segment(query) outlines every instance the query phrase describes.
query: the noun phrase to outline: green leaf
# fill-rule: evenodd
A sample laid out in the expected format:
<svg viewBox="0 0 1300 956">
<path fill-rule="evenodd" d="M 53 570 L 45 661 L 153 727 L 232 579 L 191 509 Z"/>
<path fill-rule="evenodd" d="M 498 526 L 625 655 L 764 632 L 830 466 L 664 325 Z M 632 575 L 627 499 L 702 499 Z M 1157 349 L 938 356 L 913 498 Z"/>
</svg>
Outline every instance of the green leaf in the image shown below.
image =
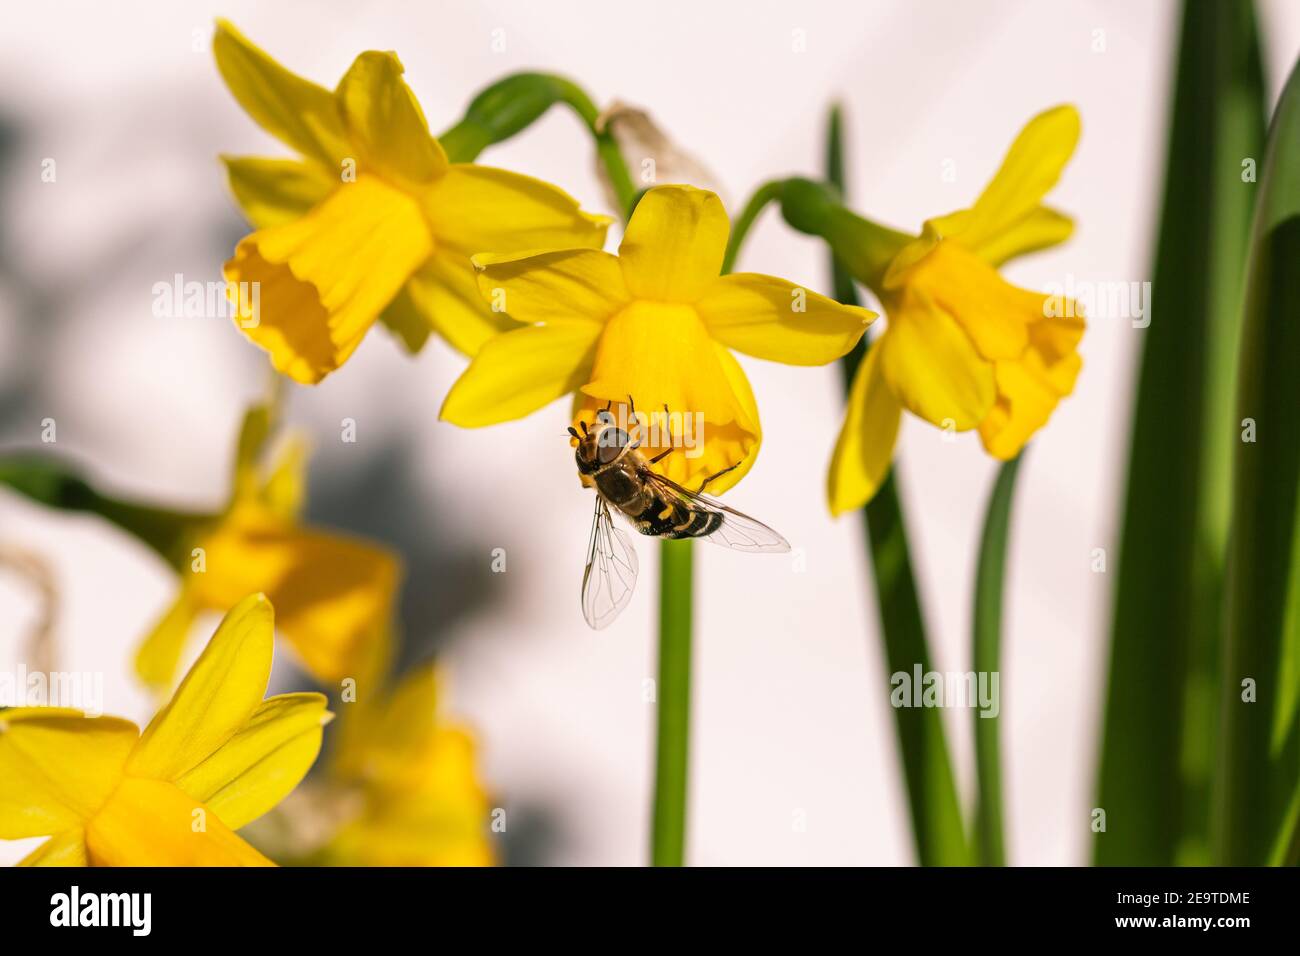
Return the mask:
<svg viewBox="0 0 1300 956">
<path fill-rule="evenodd" d="M 100 493 L 71 466 L 51 456 L 17 453 L 0 457 L 0 483 L 47 507 L 63 511 L 95 514 L 109 521 L 148 545 L 174 567 L 179 568 L 187 562 L 190 543 L 202 527 L 214 520 L 216 515 L 179 512 L 130 502 Z"/>
<path fill-rule="evenodd" d="M 978 558 L 973 619 L 973 665 L 976 675 L 999 674 L 1003 591 L 1012 502 L 1021 456 L 1004 463 L 1000 469 L 987 507 Z M 1006 864 L 1003 828 L 1002 788 L 999 732 L 1000 716 L 987 716 L 977 708 L 973 716 L 977 777 L 977 794 L 973 840 L 977 863 L 982 865 L 1001 866 Z"/>
<path fill-rule="evenodd" d="M 1294 679 L 1300 590 L 1300 341 L 1300 144 L 1300 68 L 1293 70 L 1272 120 L 1262 165 L 1242 327 L 1237 412 L 1242 436 L 1234 445 L 1232 531 L 1228 553 L 1225 649 L 1221 703 L 1221 748 L 1216 781 L 1213 845 L 1216 862 L 1227 866 L 1296 861 L 1296 809 L 1300 800 L 1300 738 L 1293 687 L 1282 682 Z"/>
<path fill-rule="evenodd" d="M 1216 738 L 1215 693 L 1222 648 L 1221 593 L 1226 544 L 1231 449 L 1237 433 L 1232 417 L 1233 378 L 1246 242 L 1256 186 L 1243 177 L 1243 161 L 1258 156 L 1263 134 L 1264 101 L 1255 24 L 1251 4 L 1190 0 L 1184 7 L 1148 327 L 1134 330 L 1142 344 L 1121 537 L 1115 568 L 1117 576 L 1097 806 L 1106 812 L 1107 830 L 1095 837 L 1095 861 L 1104 865 L 1166 865 L 1206 861 L 1210 780 Z"/>
<path fill-rule="evenodd" d="M 963 865 L 971 862 L 939 707 L 894 707 L 894 712 L 918 861 L 923 865 Z M 911 563 L 905 518 L 897 493 L 894 468 L 863 512 L 873 569 L 888 673 L 912 675 L 918 665 L 923 674 L 931 670 L 931 660 Z M 831 112 L 827 153 L 827 176 L 839 195 L 844 194 L 842 137 L 840 112 L 837 107 Z M 852 277 L 835 255 L 831 259 L 833 295 L 840 303 L 857 304 L 858 298 Z M 841 361 L 846 393 L 867 347 L 865 339 Z"/>
</svg>

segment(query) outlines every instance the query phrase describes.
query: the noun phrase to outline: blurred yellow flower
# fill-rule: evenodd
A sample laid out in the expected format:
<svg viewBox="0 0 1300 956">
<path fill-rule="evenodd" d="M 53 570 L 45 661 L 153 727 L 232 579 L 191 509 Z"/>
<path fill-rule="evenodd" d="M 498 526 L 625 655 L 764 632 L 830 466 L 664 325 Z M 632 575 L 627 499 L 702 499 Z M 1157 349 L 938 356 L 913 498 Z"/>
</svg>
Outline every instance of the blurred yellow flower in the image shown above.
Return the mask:
<svg viewBox="0 0 1300 956">
<path fill-rule="evenodd" d="M 140 647 L 135 662 L 139 678 L 156 689 L 165 690 L 174 679 L 185 644 L 198 613 L 227 608 L 252 591 L 265 591 L 278 609 L 280 631 L 307 670 L 324 685 L 372 671 L 382 647 L 382 634 L 389 624 L 401 573 L 399 557 L 375 543 L 301 526 L 298 521 L 305 481 L 302 445 L 289 445 L 276 467 L 264 477 L 256 465 L 265 436 L 266 410 L 259 407 L 247 414 L 239 443 L 231 501 L 225 512 L 196 538 L 188 568 L 183 568 L 180 592 Z"/>
<path fill-rule="evenodd" d="M 695 489 L 708 477 L 734 468 L 709 487 L 716 494 L 734 485 L 751 467 L 762 439 L 758 411 L 747 377 L 729 349 L 792 365 L 824 365 L 850 351 L 875 316 L 865 309 L 843 305 L 781 279 L 755 274 L 719 275 L 731 224 L 716 194 L 679 184 L 650 189 L 635 207 L 617 256 L 597 250 L 575 249 L 514 255 L 497 252 L 474 256 L 482 293 L 523 325 L 487 341 L 449 393 L 441 413 L 443 419 L 471 428 L 519 418 L 564 395 L 576 392 L 575 419 L 592 420 L 596 409 L 632 398 L 639 412 L 701 417 L 703 454 L 669 454 L 660 467 L 666 476 Z M 665 449 L 683 438 L 674 423 L 672 441 L 645 442 L 648 452 Z"/>
<path fill-rule="evenodd" d="M 322 853 L 322 861 L 335 865 L 392 866 L 488 866 L 495 861 L 489 838 L 490 803 L 477 774 L 474 740 L 467 730 L 443 720 L 438 711 L 440 678 L 433 665 L 423 665 L 408 673 L 392 693 L 369 698 L 370 702 L 345 705 L 354 709 L 339 728 L 340 739 L 330 776 L 338 785 L 359 791 L 356 814 L 341 826 Z"/>
<path fill-rule="evenodd" d="M 332 718 L 322 694 L 298 693 L 263 699 L 272 666 L 274 619 L 272 606 L 263 595 L 252 595 L 231 609 L 169 703 L 159 711 L 142 734 L 132 722 L 114 717 L 89 718 L 74 709 L 23 708 L 0 711 L 0 839 L 17 839 L 47 835 L 51 837 L 19 864 L 46 866 L 265 866 L 275 865 L 234 832 L 278 804 L 303 779 L 319 752 L 324 724 Z"/>
<path fill-rule="evenodd" d="M 483 250 L 508 251 L 555 247 L 601 247 L 610 219 L 584 213 L 563 190 L 529 177 L 476 164 L 450 164 L 402 76 L 403 66 L 393 53 L 369 51 L 358 56 L 333 93 L 285 70 L 226 21 L 219 21 L 213 46 L 218 67 L 233 95 L 256 122 L 302 155 L 302 160 L 224 157 L 234 195 L 257 231 L 240 241 L 224 272 L 230 283 L 258 283 L 241 299 L 241 309 L 256 311 L 235 321 L 250 339 L 269 353 L 276 370 L 301 383 L 314 384 L 343 364 L 378 318 L 397 332 L 412 351 L 420 349 L 432 329 L 465 354 L 473 355 L 487 338 L 504 328 L 505 319 L 489 310 L 478 296 L 469 256 Z"/>
<path fill-rule="evenodd" d="M 1073 301 L 1020 289 L 1004 281 L 996 270 L 1009 259 L 1062 242 L 1072 233 L 1073 221 L 1040 202 L 1055 184 L 1078 142 L 1081 121 L 1075 108 L 1062 105 L 1036 116 L 1020 132 L 995 176 L 971 208 L 926 221 L 920 237 L 902 237 L 886 256 L 842 257 L 856 277 L 873 289 L 886 309 L 887 327 L 865 356 L 852 384 L 847 415 L 833 456 L 829 477 L 830 507 L 837 514 L 860 507 L 872 498 L 888 471 L 903 408 L 931 423 L 957 432 L 978 428 L 985 450 L 1001 460 L 1015 457 L 1034 432 L 1045 424 L 1060 399 L 1070 393 L 1082 363 L 1076 349 L 1085 328 L 1082 312 Z"/>
</svg>

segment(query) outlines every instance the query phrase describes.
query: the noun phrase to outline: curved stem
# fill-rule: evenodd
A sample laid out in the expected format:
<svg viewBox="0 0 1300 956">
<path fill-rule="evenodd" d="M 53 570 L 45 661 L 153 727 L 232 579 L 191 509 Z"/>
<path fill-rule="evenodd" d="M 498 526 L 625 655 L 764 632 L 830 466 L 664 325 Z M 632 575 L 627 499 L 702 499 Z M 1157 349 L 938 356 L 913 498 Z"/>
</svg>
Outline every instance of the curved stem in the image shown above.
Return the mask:
<svg viewBox="0 0 1300 956">
<path fill-rule="evenodd" d="M 485 147 L 506 140 L 524 129 L 557 102 L 568 106 L 582 121 L 594 139 L 597 153 L 619 202 L 621 213 L 626 221 L 639 197 L 628 167 L 614 136 L 600 126 L 598 110 L 589 96 L 581 87 L 566 78 L 550 74 L 520 73 L 507 76 L 486 88 L 473 99 L 463 119 L 437 138 L 453 162 L 472 162 Z"/>
<path fill-rule="evenodd" d="M 765 183 L 757 189 L 733 224 L 723 261 L 721 272 L 725 275 L 733 271 L 740 249 L 748 235 L 750 229 L 765 206 L 769 203 L 780 198 L 782 182 L 777 179 Z"/>
<path fill-rule="evenodd" d="M 553 77 L 562 94 L 559 100 L 571 108 L 583 122 L 595 141 L 597 153 L 620 204 L 620 210 L 625 221 L 629 220 L 638 197 L 628 166 L 613 135 L 599 124 L 599 112 L 587 93 L 571 81 L 561 77 Z"/>
</svg>

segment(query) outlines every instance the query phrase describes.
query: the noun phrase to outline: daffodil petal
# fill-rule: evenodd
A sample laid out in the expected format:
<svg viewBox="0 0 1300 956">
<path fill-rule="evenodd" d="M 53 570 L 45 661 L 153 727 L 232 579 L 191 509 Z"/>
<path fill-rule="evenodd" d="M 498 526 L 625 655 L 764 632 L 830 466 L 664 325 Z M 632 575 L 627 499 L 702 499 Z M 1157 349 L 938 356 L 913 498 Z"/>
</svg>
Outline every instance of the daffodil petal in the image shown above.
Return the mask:
<svg viewBox="0 0 1300 956">
<path fill-rule="evenodd" d="M 306 479 L 307 459 L 309 452 L 308 444 L 301 434 L 295 434 L 288 438 L 278 451 L 270 471 L 258 490 L 258 500 L 273 514 L 284 521 L 295 521 L 300 516 L 306 495 Z"/>
<path fill-rule="evenodd" d="M 86 845 L 90 862 L 96 866 L 271 866 L 275 865 L 232 831 L 218 815 L 170 782 L 153 779 L 125 778 L 108 801 L 86 826 Z"/>
<path fill-rule="evenodd" d="M 349 154 L 346 131 L 334 97 L 329 91 L 288 71 L 246 38 L 228 21 L 218 20 L 213 46 L 217 66 L 230 91 L 248 114 L 262 127 L 288 145 L 332 170 L 338 170 L 341 159 Z"/>
<path fill-rule="evenodd" d="M 407 671 L 391 694 L 373 695 L 357 703 L 347 719 L 338 727 L 333 768 L 336 772 L 358 778 L 387 777 L 409 773 L 427 747 L 436 724 L 440 677 L 435 665 L 425 664 Z"/>
<path fill-rule="evenodd" d="M 435 726 L 431 695 L 425 692 L 434 686 L 427 670 L 406 701 L 388 709 L 370 736 L 361 780 L 367 796 L 364 812 L 336 836 L 327 852 L 335 863 L 355 865 L 488 865 L 492 862 L 491 845 L 485 836 L 490 804 L 477 774 L 476 747 L 473 736 L 457 726 Z M 391 749 L 382 731 L 395 728 L 403 713 L 409 718 L 400 729 L 403 740 Z M 402 694 L 408 682 L 404 680 L 397 693 Z"/>
<path fill-rule="evenodd" d="M 419 310 L 435 331 L 454 348 L 469 357 L 475 356 L 485 343 L 495 335 L 517 328 L 517 324 L 506 314 L 492 310 L 479 293 L 477 276 L 471 261 L 455 250 L 439 248 L 423 269 L 414 274 L 407 288 Z"/>
<path fill-rule="evenodd" d="M 111 717 L 89 718 L 77 711 L 59 708 L 17 708 L 0 711 L 0 832 L 0 840 L 54 834 L 80 826 L 106 800 L 119 780 L 126 760 L 139 735 L 138 727 L 128 721 Z"/>
<path fill-rule="evenodd" d="M 403 79 L 404 67 L 396 55 L 390 52 L 368 51 L 358 56 L 340 82 L 335 94 L 351 139 L 362 155 L 357 158 L 363 171 L 376 171 L 415 184 L 426 184 L 446 172 L 449 163 L 441 147 L 431 135 L 417 100 Z"/>
<path fill-rule="evenodd" d="M 229 283 L 240 283 L 241 312 L 234 323 L 256 344 L 270 353 L 275 369 L 304 384 L 314 384 L 347 360 L 376 319 L 433 250 L 432 241 L 416 201 L 372 176 L 361 176 L 356 182 L 343 185 L 300 220 L 255 232 L 241 241 L 223 270 Z M 250 300 L 258 306 L 252 315 L 244 315 L 243 300 Z"/>
<path fill-rule="evenodd" d="M 206 572 L 193 578 L 196 595 L 206 607 L 229 607 L 249 593 L 261 589 L 273 604 L 279 630 L 310 673 L 323 683 L 332 683 L 347 676 L 356 677 L 368 644 L 387 623 L 400 576 L 399 562 L 395 554 L 364 540 L 296 525 L 255 502 L 238 505 L 205 541 Z"/>
<path fill-rule="evenodd" d="M 195 619 L 200 609 L 194 600 L 188 588 L 182 587 L 181 592 L 156 623 L 137 651 L 135 658 L 135 670 L 138 677 L 148 686 L 157 689 L 170 687 L 175 677 L 183 650 L 191 631 Z"/>
<path fill-rule="evenodd" d="M 207 758 L 241 729 L 260 705 L 269 679 L 273 653 L 274 613 L 270 602 L 262 594 L 254 594 L 237 603 L 227 615 L 171 699 L 148 725 L 127 762 L 127 774 L 164 780 L 175 779 Z"/>
<path fill-rule="evenodd" d="M 890 388 L 904 407 L 932 424 L 951 427 L 959 431 L 974 428 L 982 421 L 997 398 L 993 364 L 982 358 L 968 335 L 954 319 L 912 290 L 905 314 L 891 317 L 890 325 L 873 348 L 880 350 L 881 371 Z"/>
<path fill-rule="evenodd" d="M 520 255 L 475 255 L 473 262 L 478 272 L 477 281 L 482 298 L 517 321 L 531 324 L 575 320 L 603 323 L 628 303 L 629 297 L 618 258 L 595 249 L 568 249 Z"/>
<path fill-rule="evenodd" d="M 464 427 L 478 427 L 521 418 L 578 388 L 588 377 L 601 327 L 588 321 L 568 321 L 539 326 L 529 326 L 494 337 L 485 344 L 448 393 L 439 415 L 442 419 Z"/>
<path fill-rule="evenodd" d="M 731 226 L 721 200 L 712 192 L 683 185 L 667 185 L 653 188 L 643 195 L 635 208 L 620 246 L 619 255 L 629 290 L 636 298 L 675 303 L 693 303 L 708 291 L 719 276 Z"/>
<path fill-rule="evenodd" d="M 418 354 L 423 348 L 433 330 L 433 326 L 423 310 L 418 305 L 412 292 L 412 286 L 415 281 L 414 275 L 381 314 L 380 320 L 399 341 L 411 355 Z"/>
<path fill-rule="evenodd" d="M 847 306 L 782 279 L 756 274 L 732 274 L 720 278 L 705 296 L 696 303 L 696 308 L 715 341 L 748 355 L 792 365 L 824 365 L 842 356 L 852 349 L 876 314 L 855 306 Z"/>
<path fill-rule="evenodd" d="M 84 831 L 80 826 L 56 834 L 39 846 L 20 861 L 16 866 L 23 867 L 86 867 L 88 863 Z"/>
<path fill-rule="evenodd" d="M 479 294 L 476 275 L 470 260 L 454 250 L 440 248 L 411 278 L 381 317 L 390 330 L 401 338 L 408 351 L 414 354 L 420 351 L 431 333 L 436 332 L 456 350 L 471 358 L 493 336 L 518 327 L 507 315 L 492 310 Z"/>
<path fill-rule="evenodd" d="M 464 797 L 457 794 L 435 793 L 376 798 L 361 815 L 340 829 L 326 849 L 329 861 L 337 865 L 409 867 L 476 867 L 493 865 L 494 859 L 491 843 L 484 835 L 490 818 L 486 797 Z"/>
<path fill-rule="evenodd" d="M 873 346 L 868 351 L 855 374 L 848 399 L 846 417 L 837 440 L 828 475 L 828 494 L 830 509 L 835 516 L 860 508 L 870 501 L 889 473 L 900 421 L 902 409 L 885 380 L 880 368 L 880 348 Z"/>
<path fill-rule="evenodd" d="M 978 250 L 982 258 L 996 268 L 1014 258 L 1054 246 L 1067 240 L 1073 234 L 1074 222 L 1070 217 L 1046 206 L 1038 206 L 1015 224 L 982 243 Z"/>
<path fill-rule="evenodd" d="M 522 174 L 474 164 L 453 164 L 425 195 L 425 211 L 440 246 L 448 246 L 467 256 L 483 253 L 516 253 L 529 250 L 602 247 L 611 218 L 582 212 L 577 200 L 556 186 Z"/>
<path fill-rule="evenodd" d="M 244 215 L 254 227 L 259 229 L 282 225 L 302 217 L 323 200 L 339 185 L 339 179 L 330 175 L 319 165 L 296 160 L 222 156 L 222 160 L 226 167 L 229 185 Z"/>
<path fill-rule="evenodd" d="M 320 749 L 323 728 L 330 718 L 325 696 L 313 692 L 274 696 L 261 704 L 246 725 L 209 757 L 175 781 L 178 787 L 219 815 L 225 825 L 237 830 L 274 807 L 295 788 L 311 767 Z"/>
<path fill-rule="evenodd" d="M 1080 117 L 1074 106 L 1064 105 L 1044 111 L 1029 121 L 1012 144 L 1000 168 L 971 208 L 960 237 L 965 245 L 982 253 L 985 244 L 999 240 L 1003 233 L 1013 229 L 1038 208 L 1042 199 L 1055 185 L 1076 147 L 1080 133 Z"/>
</svg>

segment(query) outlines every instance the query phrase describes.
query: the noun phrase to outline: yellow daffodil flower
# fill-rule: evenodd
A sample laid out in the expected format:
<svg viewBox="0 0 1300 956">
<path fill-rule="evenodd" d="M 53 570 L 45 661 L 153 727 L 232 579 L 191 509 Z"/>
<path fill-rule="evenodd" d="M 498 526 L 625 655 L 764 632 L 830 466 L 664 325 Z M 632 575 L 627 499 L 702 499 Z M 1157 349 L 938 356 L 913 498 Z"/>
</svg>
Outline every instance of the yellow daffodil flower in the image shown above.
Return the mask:
<svg viewBox="0 0 1300 956">
<path fill-rule="evenodd" d="M 217 65 L 233 95 L 256 122 L 302 155 L 301 160 L 224 157 L 233 193 L 256 231 L 239 242 L 224 271 L 229 283 L 257 283 L 231 290 L 243 313 L 235 323 L 270 356 L 275 368 L 296 381 L 313 385 L 346 361 L 378 318 L 395 330 L 413 352 L 420 349 L 432 329 L 468 356 L 504 327 L 505 319 L 489 310 L 478 296 L 469 256 L 483 250 L 508 251 L 554 247 L 601 247 L 610 219 L 581 212 L 576 201 L 558 188 L 523 175 L 472 164 L 450 163 L 402 76 L 404 67 L 393 53 L 369 51 L 358 56 L 333 93 L 289 72 L 222 20 L 213 41 Z"/>
<path fill-rule="evenodd" d="M 323 860 L 334 865 L 390 866 L 487 866 L 495 861 L 489 838 L 490 810 L 488 797 L 477 774 L 474 739 L 465 728 L 446 722 L 438 713 L 440 677 L 434 667 L 425 664 L 405 676 L 392 694 L 345 706 L 354 708 L 340 728 L 340 743 L 330 774 L 337 785 L 360 791 L 356 814 L 341 827 L 323 851 Z"/>
<path fill-rule="evenodd" d="M 1076 349 L 1085 328 L 1082 312 L 1074 301 L 1020 289 L 1002 279 L 997 268 L 1012 258 L 1062 242 L 1072 233 L 1073 221 L 1041 203 L 1074 151 L 1081 130 L 1076 109 L 1062 105 L 1033 118 L 1016 138 L 998 172 L 971 208 L 926 221 L 921 236 L 908 237 L 882 229 L 884 254 L 855 255 L 836 248 L 857 278 L 873 289 L 886 309 L 887 327 L 862 361 L 852 384 L 847 414 L 828 475 L 830 504 L 834 514 L 857 508 L 870 500 L 888 472 L 903 408 L 935 425 L 958 431 L 978 429 L 985 449 L 1000 460 L 1012 459 L 1047 421 L 1060 399 L 1071 392 L 1082 363 Z"/>
<path fill-rule="evenodd" d="M 262 446 L 265 409 L 256 408 L 246 418 L 240 439 L 231 502 L 223 514 L 196 537 L 189 565 L 182 569 L 181 591 L 142 644 L 136 656 L 136 673 L 149 685 L 164 691 L 174 679 L 187 637 L 199 613 L 227 608 L 251 591 L 265 591 L 278 609 L 281 632 L 308 672 L 324 685 L 371 671 L 382 646 L 382 633 L 389 625 L 402 569 L 397 555 L 376 544 L 337 533 L 300 526 L 298 519 L 305 481 L 302 447 L 290 444 L 277 466 L 264 476 L 255 463 Z"/>
<path fill-rule="evenodd" d="M 630 396 L 639 415 L 668 410 L 670 429 L 650 429 L 645 449 L 652 454 L 684 442 L 679 416 L 698 417 L 705 431 L 700 447 L 666 456 L 660 466 L 665 476 L 694 489 L 711 476 L 723 475 L 708 487 L 715 494 L 733 486 L 751 467 L 762 440 L 758 410 L 746 376 L 730 350 L 791 365 L 823 365 L 849 352 L 875 316 L 867 310 L 843 305 L 781 279 L 755 274 L 719 275 L 731 224 L 716 194 L 680 184 L 649 189 L 635 208 L 617 255 L 587 248 L 522 254 L 493 253 L 474 256 L 482 294 L 516 319 L 517 328 L 488 340 L 450 391 L 441 418 L 469 428 L 520 418 L 564 395 L 576 392 L 574 420 L 593 421 L 596 410 L 611 402 L 623 409 Z"/>
<path fill-rule="evenodd" d="M 88 717 L 73 709 L 35 707 L 0 710 L 0 840 L 51 836 L 19 864 L 33 866 L 266 866 L 275 865 L 234 832 L 271 809 L 293 790 L 315 761 L 329 714 L 323 695 L 297 692 L 264 699 L 272 664 L 274 620 L 272 605 L 263 595 L 252 595 L 232 608 L 172 698 L 141 734 L 133 722 L 113 717 Z"/>
</svg>

